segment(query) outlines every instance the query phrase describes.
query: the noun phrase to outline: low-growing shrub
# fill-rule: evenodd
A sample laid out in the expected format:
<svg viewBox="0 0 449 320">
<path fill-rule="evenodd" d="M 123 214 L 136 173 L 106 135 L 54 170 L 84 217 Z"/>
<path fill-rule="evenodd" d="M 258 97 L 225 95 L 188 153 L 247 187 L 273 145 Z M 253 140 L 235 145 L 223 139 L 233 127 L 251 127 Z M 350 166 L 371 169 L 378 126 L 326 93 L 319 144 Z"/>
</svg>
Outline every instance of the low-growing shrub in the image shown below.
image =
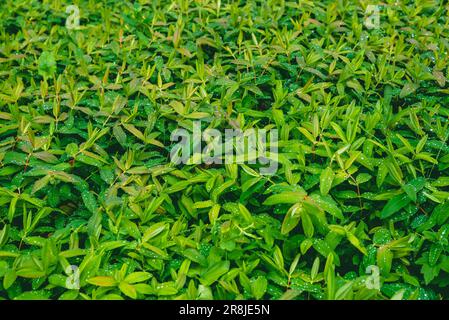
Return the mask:
<svg viewBox="0 0 449 320">
<path fill-rule="evenodd" d="M 0 12 L 0 298 L 9 299 L 449 299 L 449 218 L 448 73 L 448 7 L 444 1 L 431 0 L 370 2 L 350 0 L 294 1 L 219 1 L 200 0 L 110 1 L 2 0 Z M 192 132 L 195 125 L 202 129 L 263 130 L 277 132 L 277 150 L 267 157 L 276 160 L 275 174 L 261 174 L 262 163 L 245 162 L 207 163 L 193 159 L 176 164 L 170 155 L 176 143 L 171 136 L 178 128 Z"/>
</svg>

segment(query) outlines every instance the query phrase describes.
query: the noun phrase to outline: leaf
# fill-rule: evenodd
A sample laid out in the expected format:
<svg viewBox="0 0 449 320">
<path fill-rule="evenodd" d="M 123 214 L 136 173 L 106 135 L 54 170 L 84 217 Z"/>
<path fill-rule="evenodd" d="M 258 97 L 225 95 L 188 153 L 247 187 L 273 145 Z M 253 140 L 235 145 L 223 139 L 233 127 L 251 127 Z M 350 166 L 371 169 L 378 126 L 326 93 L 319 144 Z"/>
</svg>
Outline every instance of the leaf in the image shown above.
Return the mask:
<svg viewBox="0 0 449 320">
<path fill-rule="evenodd" d="M 35 193 L 46 186 L 49 182 L 51 178 L 51 176 L 47 175 L 40 179 L 35 182 L 32 189 L 32 193 Z"/>
<path fill-rule="evenodd" d="M 277 246 L 275 246 L 274 251 L 273 258 L 274 256 L 274 261 L 276 265 L 279 269 L 280 270 L 284 270 L 284 260 L 283 255 L 279 247 Z"/>
<path fill-rule="evenodd" d="M 361 252 L 365 255 L 367 255 L 367 251 L 366 248 L 363 247 L 360 241 L 353 233 L 349 232 L 347 233 L 347 237 L 351 244 L 355 247 Z"/>
<path fill-rule="evenodd" d="M 100 161 L 96 159 L 91 157 L 84 154 L 78 154 L 75 159 L 77 160 L 75 161 L 79 161 L 83 163 L 97 167 L 99 167 L 103 166 L 103 163 Z"/>
<path fill-rule="evenodd" d="M 0 247 L 7 243 L 9 235 L 10 230 L 10 226 L 9 224 L 5 224 L 3 228 L 3 229 L 0 230 Z"/>
<path fill-rule="evenodd" d="M 389 230 L 385 228 L 380 228 L 382 229 L 377 230 L 374 235 L 373 238 L 373 243 L 377 244 L 378 245 L 384 245 L 388 243 L 392 240 L 391 237 L 390 231 Z"/>
<path fill-rule="evenodd" d="M 75 143 L 71 143 L 66 146 L 65 150 L 67 154 L 73 157 L 74 156 L 78 153 L 79 149 L 77 144 Z"/>
<path fill-rule="evenodd" d="M 9 222 L 12 222 L 14 218 L 16 210 L 16 205 L 18 201 L 19 198 L 17 197 L 13 197 L 11 200 L 8 211 L 8 218 Z"/>
<path fill-rule="evenodd" d="M 437 70 L 433 70 L 432 74 L 439 85 L 440 87 L 444 87 L 446 82 L 446 79 L 443 73 L 443 72 Z"/>
<path fill-rule="evenodd" d="M 326 283 L 327 299 L 332 301 L 335 297 L 336 289 L 336 287 L 335 266 L 333 262 L 333 255 L 329 254 L 327 257 L 324 273 Z"/>
<path fill-rule="evenodd" d="M 333 178 L 334 180 L 335 175 L 333 171 L 330 167 L 327 167 L 327 168 L 323 170 L 320 176 L 320 191 L 322 195 L 327 195 L 332 186 Z"/>
<path fill-rule="evenodd" d="M 320 265 L 320 261 L 319 257 L 316 257 L 313 263 L 311 270 L 311 279 L 313 280 L 317 277 L 319 270 Z"/>
<path fill-rule="evenodd" d="M 298 192 L 284 192 L 282 193 L 273 195 L 267 198 L 263 203 L 263 205 L 267 205 L 288 204 L 293 204 L 299 202 L 303 200 L 306 193 Z"/>
<path fill-rule="evenodd" d="M 302 127 L 298 127 L 297 129 L 307 138 L 310 142 L 315 143 L 316 140 L 310 132 L 306 129 Z"/>
<path fill-rule="evenodd" d="M 127 138 L 126 134 L 121 127 L 122 126 L 117 125 L 113 127 L 113 133 L 115 138 L 116 138 L 120 145 L 125 146 Z"/>
<path fill-rule="evenodd" d="M 55 74 L 56 70 L 56 62 L 55 57 L 53 53 L 48 51 L 43 51 L 40 56 L 38 62 L 38 70 L 39 74 L 46 78 L 50 78 L 51 77 Z"/>
<path fill-rule="evenodd" d="M 209 220 L 212 225 L 216 222 L 217 218 L 218 218 L 221 207 L 219 204 L 215 204 L 209 211 L 208 216 L 209 216 Z"/>
<path fill-rule="evenodd" d="M 240 212 L 245 221 L 249 222 L 249 224 L 253 220 L 250 212 L 249 211 L 243 204 L 239 203 L 238 205 L 239 209 Z"/>
<path fill-rule="evenodd" d="M 433 164 L 438 164 L 438 161 L 436 159 L 432 157 L 427 153 L 422 152 L 422 153 L 417 154 L 415 157 L 415 159 L 422 160 L 429 162 Z"/>
<path fill-rule="evenodd" d="M 11 286 L 15 281 L 17 277 L 17 275 L 16 273 L 12 268 L 5 273 L 3 280 L 3 287 L 6 289 L 10 288 Z"/>
<path fill-rule="evenodd" d="M 314 226 L 312 221 L 311 218 L 306 210 L 302 213 L 301 219 L 302 225 L 304 232 L 304 233 L 308 238 L 312 238 L 314 234 Z"/>
<path fill-rule="evenodd" d="M 189 248 L 183 251 L 183 255 L 190 260 L 199 264 L 203 266 L 207 266 L 207 261 L 203 255 L 195 249 Z"/>
<path fill-rule="evenodd" d="M 414 83 L 409 82 L 405 84 L 400 93 L 399 97 L 402 98 L 403 98 L 409 95 L 414 92 L 415 92 L 418 87 L 419 86 Z"/>
<path fill-rule="evenodd" d="M 93 277 L 88 279 L 87 282 L 97 286 L 104 287 L 112 287 L 117 285 L 117 283 L 114 278 L 107 276 L 96 276 L 98 277 Z"/>
<path fill-rule="evenodd" d="M 221 261 L 212 265 L 212 266 L 205 270 L 205 272 L 201 274 L 200 281 L 204 286 L 209 286 L 215 282 L 223 275 L 227 272 L 228 272 L 230 265 L 229 261 Z"/>
<path fill-rule="evenodd" d="M 162 222 L 154 224 L 147 229 L 144 234 L 142 238 L 142 242 L 146 242 L 148 241 L 159 234 L 166 229 L 166 224 L 165 222 Z"/>
<path fill-rule="evenodd" d="M 125 282 L 132 284 L 146 281 L 151 278 L 152 275 L 150 273 L 146 272 L 134 272 L 125 277 Z"/>
<path fill-rule="evenodd" d="M 228 180 L 219 186 L 219 187 L 212 191 L 211 198 L 214 202 L 217 202 L 218 198 L 224 191 L 236 183 L 235 182 L 234 180 Z"/>
<path fill-rule="evenodd" d="M 51 292 L 46 290 L 38 290 L 36 291 L 30 291 L 24 292 L 14 298 L 14 300 L 48 300 L 51 294 Z"/>
<path fill-rule="evenodd" d="M 251 283 L 251 290 L 254 297 L 254 298 L 258 300 L 262 298 L 264 295 L 267 289 L 268 280 L 264 277 L 259 276 L 254 280 Z"/>
<path fill-rule="evenodd" d="M 328 195 L 326 196 L 322 196 L 318 194 L 314 194 L 309 197 L 313 200 L 313 203 L 326 212 L 339 219 L 343 220 L 344 216 L 341 210 L 337 204 L 332 198 L 332 197 Z"/>
<path fill-rule="evenodd" d="M 430 266 L 434 266 L 436 265 L 443 250 L 442 246 L 438 244 L 432 244 L 429 251 L 429 264 Z"/>
<path fill-rule="evenodd" d="M 128 124 L 124 123 L 126 124 L 122 124 L 124 128 L 134 135 L 135 136 L 141 140 L 145 142 L 145 138 L 143 134 L 132 124 Z"/>
<path fill-rule="evenodd" d="M 377 264 L 379 267 L 381 274 L 386 275 L 388 275 L 391 269 L 393 257 L 393 253 L 391 251 L 387 246 L 382 246 L 384 247 L 380 247 L 377 251 Z"/>
<path fill-rule="evenodd" d="M 163 283 L 158 286 L 157 295 L 160 296 L 169 296 L 177 294 L 178 290 L 174 287 L 174 283 L 172 282 L 165 282 L 167 283 Z"/>
<path fill-rule="evenodd" d="M 301 203 L 296 203 L 289 209 L 284 218 L 281 228 L 281 233 L 283 234 L 287 234 L 297 226 L 301 218 L 301 214 L 304 210 Z"/>
<path fill-rule="evenodd" d="M 92 192 L 86 190 L 81 192 L 82 199 L 87 209 L 92 213 L 96 213 L 98 210 L 98 205 L 96 199 L 92 193 Z"/>
<path fill-rule="evenodd" d="M 380 214 L 380 218 L 383 219 L 387 218 L 393 214 L 397 212 L 403 208 L 408 204 L 412 201 L 411 200 L 407 194 L 400 194 L 390 199 L 382 210 Z"/>
<path fill-rule="evenodd" d="M 404 184 L 403 189 L 407 194 L 412 201 L 416 202 L 417 198 L 417 192 L 421 191 L 424 187 L 426 182 L 426 179 L 421 177 L 422 178 L 418 178 L 414 179 L 405 185 Z"/>
<path fill-rule="evenodd" d="M 127 296 L 133 299 L 137 299 L 137 292 L 134 286 L 124 281 L 121 281 L 119 285 L 119 289 Z"/>
</svg>

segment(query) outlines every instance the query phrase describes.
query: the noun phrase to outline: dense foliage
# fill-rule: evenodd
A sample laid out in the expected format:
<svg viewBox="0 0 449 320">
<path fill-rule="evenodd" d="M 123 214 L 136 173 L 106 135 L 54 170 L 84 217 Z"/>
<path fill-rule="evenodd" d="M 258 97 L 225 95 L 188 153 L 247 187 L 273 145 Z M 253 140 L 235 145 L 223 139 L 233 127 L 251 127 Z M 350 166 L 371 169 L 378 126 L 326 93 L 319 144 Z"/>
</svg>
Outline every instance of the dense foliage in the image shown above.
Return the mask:
<svg viewBox="0 0 449 320">
<path fill-rule="evenodd" d="M 449 127 L 448 62 L 449 8 L 443 0 L 386 1 L 380 4 L 380 27 L 367 29 L 365 9 L 371 2 L 360 0 L 285 1 L 155 0 L 122 1 L 74 0 L 1 0 L 0 13 L 0 297 L 7 299 L 51 298 L 58 299 L 449 299 Z M 175 165 L 170 162 L 170 133 L 178 127 L 190 129 L 198 119 L 204 128 L 277 128 L 279 132 L 279 168 L 274 176 L 264 176 L 251 164 L 204 165 Z M 66 28 L 67 5 L 78 5 L 81 17 L 79 29 Z M 367 285 L 374 269 L 380 272 L 380 290 Z M 70 287 L 67 280 L 75 282 L 79 272 L 79 286 Z"/>
</svg>

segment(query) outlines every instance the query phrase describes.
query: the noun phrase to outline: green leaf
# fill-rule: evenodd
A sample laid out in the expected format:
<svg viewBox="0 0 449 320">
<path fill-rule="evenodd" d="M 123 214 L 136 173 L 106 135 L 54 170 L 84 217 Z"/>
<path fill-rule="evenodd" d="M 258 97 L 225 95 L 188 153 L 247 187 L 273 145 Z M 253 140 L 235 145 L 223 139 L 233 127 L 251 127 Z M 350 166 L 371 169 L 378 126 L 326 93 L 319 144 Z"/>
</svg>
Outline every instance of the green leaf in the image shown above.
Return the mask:
<svg viewBox="0 0 449 320">
<path fill-rule="evenodd" d="M 301 218 L 301 213 L 305 211 L 301 203 L 296 203 L 289 209 L 284 218 L 281 228 L 281 233 L 283 234 L 287 234 L 297 226 Z"/>
<path fill-rule="evenodd" d="M 31 192 L 34 193 L 35 193 L 46 186 L 49 182 L 51 178 L 51 176 L 47 175 L 40 179 L 35 182 L 34 184 Z"/>
<path fill-rule="evenodd" d="M 154 224 L 147 229 L 144 234 L 142 238 L 142 242 L 146 242 L 148 241 L 159 234 L 166 229 L 166 224 L 165 222 L 162 222 Z"/>
<path fill-rule="evenodd" d="M 417 198 L 417 193 L 423 189 L 425 185 L 426 181 L 426 179 L 421 177 L 412 180 L 408 183 L 403 186 L 403 190 L 405 191 L 412 201 L 416 202 Z"/>
<path fill-rule="evenodd" d="M 16 205 L 18 201 L 19 198 L 17 197 L 13 197 L 11 200 L 9 207 L 8 214 L 8 218 L 9 222 L 12 222 L 14 218 L 16 211 Z"/>
<path fill-rule="evenodd" d="M 259 276 L 254 280 L 251 283 L 251 291 L 254 298 L 258 300 L 262 298 L 264 295 L 267 289 L 268 280 L 264 277 Z"/>
<path fill-rule="evenodd" d="M 74 156 L 77 154 L 79 149 L 77 144 L 75 143 L 71 143 L 66 146 L 65 150 L 67 154 L 73 157 Z"/>
<path fill-rule="evenodd" d="M 434 266 L 436 265 L 443 250 L 442 246 L 438 244 L 432 244 L 430 248 L 429 255 L 429 264 L 430 266 Z"/>
<path fill-rule="evenodd" d="M 55 55 L 51 52 L 47 51 L 43 51 L 40 56 L 38 62 L 38 70 L 39 74 L 46 78 L 50 78 L 51 77 L 55 74 L 56 70 L 56 62 Z"/>
<path fill-rule="evenodd" d="M 199 252 L 195 249 L 189 248 L 182 252 L 184 256 L 193 262 L 195 262 L 203 266 L 207 266 L 207 262 L 205 257 Z"/>
<path fill-rule="evenodd" d="M 16 273 L 12 268 L 5 273 L 3 280 L 3 287 L 6 289 L 8 289 L 15 281 L 17 277 L 17 275 Z"/>
<path fill-rule="evenodd" d="M 314 233 L 314 226 L 312 221 L 307 211 L 303 211 L 301 215 L 301 220 L 303 229 L 306 236 L 306 237 L 311 238 L 313 237 Z"/>
<path fill-rule="evenodd" d="M 380 214 L 381 219 L 383 219 L 387 218 L 400 210 L 410 203 L 411 201 L 410 197 L 406 194 L 399 194 L 388 201 L 384 208 L 382 210 Z"/>
<path fill-rule="evenodd" d="M 121 281 L 119 285 L 119 289 L 127 296 L 133 299 L 137 299 L 137 292 L 134 286 L 124 281 Z"/>
<path fill-rule="evenodd" d="M 117 285 L 117 283 L 115 279 L 109 276 L 96 276 L 98 277 L 93 277 L 88 279 L 87 282 L 94 285 L 102 287 L 112 287 Z"/>
<path fill-rule="evenodd" d="M 303 200 L 306 193 L 298 192 L 284 192 L 282 193 L 273 195 L 267 198 L 263 203 L 263 205 L 268 205 L 287 204 L 293 204 L 299 202 Z"/>
<path fill-rule="evenodd" d="M 92 192 L 86 190 L 81 192 L 82 199 L 87 209 L 92 213 L 96 213 L 98 210 L 98 205 L 96 199 L 93 194 Z"/>
<path fill-rule="evenodd" d="M 139 283 L 139 282 L 143 282 L 151 278 L 152 275 L 150 273 L 146 272 L 134 272 L 126 276 L 125 281 L 130 284 Z"/>
<path fill-rule="evenodd" d="M 282 252 L 278 246 L 275 246 L 274 250 L 274 254 L 273 255 L 274 261 L 276 265 L 279 269 L 280 270 L 284 270 L 284 260 Z"/>
<path fill-rule="evenodd" d="M 365 247 L 363 247 L 361 242 L 360 241 L 353 233 L 349 232 L 347 233 L 347 237 L 351 244 L 355 247 L 361 252 L 365 255 L 367 255 L 367 251 Z"/>
<path fill-rule="evenodd" d="M 392 265 L 393 258 L 393 254 L 390 249 L 386 246 L 383 246 L 377 250 L 377 264 L 379 267 L 381 274 L 386 275 L 388 275 L 391 269 Z"/>
<path fill-rule="evenodd" d="M 313 200 L 313 203 L 326 212 L 339 219 L 343 220 L 344 218 L 343 214 L 341 210 L 337 204 L 332 198 L 330 195 L 324 196 L 322 196 L 318 194 L 314 194 L 309 197 Z"/>
<path fill-rule="evenodd" d="M 253 220 L 250 212 L 249 211 L 243 204 L 240 203 L 238 204 L 239 210 L 243 218 L 248 222 L 252 222 L 252 220 Z"/>
<path fill-rule="evenodd" d="M 418 87 L 419 86 L 414 83 L 411 83 L 409 82 L 405 84 L 400 93 L 399 97 L 402 98 L 403 98 L 409 95 L 414 92 L 415 92 Z"/>
<path fill-rule="evenodd" d="M 214 264 L 207 269 L 202 274 L 200 278 L 200 282 L 205 286 L 209 286 L 215 282 L 223 275 L 227 272 L 228 272 L 230 266 L 230 262 L 228 261 L 221 261 Z"/>
<path fill-rule="evenodd" d="M 322 195 L 327 195 L 329 192 L 332 186 L 332 183 L 335 176 L 334 172 L 333 172 L 332 168 L 328 167 L 321 172 L 320 179 L 320 191 Z"/>
<path fill-rule="evenodd" d="M 14 300 L 48 300 L 51 295 L 51 292 L 46 290 L 38 290 L 36 291 L 30 291 L 24 292 L 14 298 Z"/>
</svg>

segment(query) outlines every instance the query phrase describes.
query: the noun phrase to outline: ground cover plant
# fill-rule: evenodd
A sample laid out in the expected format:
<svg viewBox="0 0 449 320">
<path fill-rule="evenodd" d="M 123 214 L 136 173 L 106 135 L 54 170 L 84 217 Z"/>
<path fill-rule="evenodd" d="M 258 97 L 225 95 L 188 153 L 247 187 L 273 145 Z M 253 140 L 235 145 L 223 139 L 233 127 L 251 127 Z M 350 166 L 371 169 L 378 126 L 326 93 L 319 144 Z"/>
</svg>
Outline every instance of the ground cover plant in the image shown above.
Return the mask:
<svg viewBox="0 0 449 320">
<path fill-rule="evenodd" d="M 0 298 L 5 299 L 449 299 L 449 127 L 448 62 L 449 8 L 444 1 L 430 0 L 376 2 L 348 0 L 295 1 L 155 0 L 121 1 L 3 0 L 0 4 Z M 192 163 L 174 165 L 169 156 L 174 144 L 169 135 L 179 127 L 190 131 L 199 120 L 202 127 L 223 131 L 228 128 L 278 130 L 278 167 L 274 175 L 260 175 L 259 164 L 239 163 L 216 164 Z"/>
</svg>

